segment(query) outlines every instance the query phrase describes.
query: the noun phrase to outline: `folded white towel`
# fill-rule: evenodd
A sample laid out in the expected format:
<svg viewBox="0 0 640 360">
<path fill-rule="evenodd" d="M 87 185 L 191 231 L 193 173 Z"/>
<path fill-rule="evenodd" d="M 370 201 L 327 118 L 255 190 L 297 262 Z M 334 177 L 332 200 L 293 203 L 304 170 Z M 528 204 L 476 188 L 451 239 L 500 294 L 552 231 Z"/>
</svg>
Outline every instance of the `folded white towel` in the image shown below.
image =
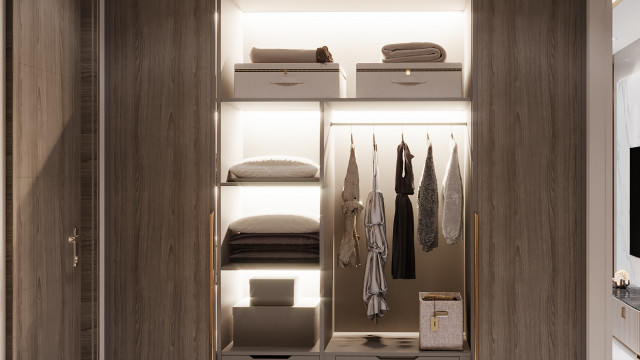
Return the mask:
<svg viewBox="0 0 640 360">
<path fill-rule="evenodd" d="M 383 62 L 444 62 L 446 59 L 446 52 L 442 46 L 434 43 L 426 42 L 413 42 L 411 43 L 406 43 L 388 44 L 382 47 L 382 53 L 384 57 Z"/>
</svg>

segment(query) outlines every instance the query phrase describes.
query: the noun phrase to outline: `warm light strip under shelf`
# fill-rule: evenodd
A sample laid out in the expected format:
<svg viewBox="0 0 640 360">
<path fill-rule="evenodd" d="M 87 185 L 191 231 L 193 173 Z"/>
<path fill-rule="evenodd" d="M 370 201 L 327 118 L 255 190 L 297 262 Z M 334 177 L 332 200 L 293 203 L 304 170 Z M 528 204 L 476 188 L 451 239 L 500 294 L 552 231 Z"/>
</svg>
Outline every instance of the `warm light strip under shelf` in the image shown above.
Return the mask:
<svg viewBox="0 0 640 360">
<path fill-rule="evenodd" d="M 337 122 L 333 122 L 329 125 L 334 126 L 465 126 L 469 125 L 465 122 L 386 122 L 374 123 L 370 122 L 364 123 L 357 122 L 355 123 Z"/>
</svg>

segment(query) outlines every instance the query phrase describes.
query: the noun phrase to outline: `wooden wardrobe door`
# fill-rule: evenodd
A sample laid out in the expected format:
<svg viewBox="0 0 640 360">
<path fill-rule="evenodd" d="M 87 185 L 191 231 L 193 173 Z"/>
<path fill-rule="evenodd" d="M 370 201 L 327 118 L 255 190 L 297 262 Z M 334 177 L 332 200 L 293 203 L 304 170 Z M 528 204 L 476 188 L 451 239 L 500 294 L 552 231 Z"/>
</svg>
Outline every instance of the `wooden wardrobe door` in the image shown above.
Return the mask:
<svg viewBox="0 0 640 360">
<path fill-rule="evenodd" d="M 7 40 L 10 56 L 7 60 L 9 78 L 7 89 L 12 98 L 7 103 L 7 139 L 9 139 L 7 172 L 11 187 L 7 197 L 10 241 L 7 248 L 9 271 L 13 277 L 8 284 L 8 306 L 12 311 L 8 330 L 7 359 L 80 359 L 80 267 L 74 267 L 74 245 L 67 240 L 74 234 L 74 227 L 80 229 L 80 85 L 80 35 L 79 2 L 66 0 L 15 0 L 7 3 L 7 19 L 11 25 Z"/>
<path fill-rule="evenodd" d="M 585 10 L 584 2 L 577 0 L 558 1 L 484 0 L 474 2 L 474 122 L 477 133 L 477 195 L 479 218 L 479 360 L 514 359 L 584 359 L 584 241 L 584 168 Z"/>
<path fill-rule="evenodd" d="M 109 359 L 206 359 L 210 357 L 209 342 L 209 213 L 212 208 L 213 180 L 213 80 L 214 52 L 213 25 L 214 19 L 213 0 L 116 0 L 108 2 L 106 16 L 107 102 L 106 131 L 107 271 L 107 350 Z"/>
</svg>

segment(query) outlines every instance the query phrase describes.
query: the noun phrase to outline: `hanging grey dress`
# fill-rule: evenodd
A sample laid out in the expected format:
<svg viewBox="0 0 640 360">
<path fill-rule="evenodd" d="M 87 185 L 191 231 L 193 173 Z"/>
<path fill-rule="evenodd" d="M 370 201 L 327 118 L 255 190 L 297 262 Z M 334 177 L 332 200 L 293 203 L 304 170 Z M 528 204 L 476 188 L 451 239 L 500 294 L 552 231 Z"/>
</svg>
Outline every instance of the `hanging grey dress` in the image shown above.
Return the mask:
<svg viewBox="0 0 640 360">
<path fill-rule="evenodd" d="M 392 275 L 394 279 L 415 279 L 414 225 L 413 208 L 409 195 L 414 194 L 414 177 L 411 160 L 414 156 L 410 152 L 408 145 L 403 140 L 397 149 L 397 158 L 395 180 L 395 186 L 396 196 L 393 229 L 392 268 Z"/>
<path fill-rule="evenodd" d="M 350 150 L 350 155 L 342 193 L 342 210 L 345 215 L 345 228 L 340 245 L 338 256 L 338 260 L 339 266 L 343 268 L 348 267 L 354 268 L 360 266 L 359 241 L 359 236 L 356 231 L 356 220 L 363 207 L 359 197 L 359 176 L 355 153 L 355 148 L 352 143 Z"/>
<path fill-rule="evenodd" d="M 378 189 L 378 168 L 377 149 L 374 144 L 373 163 L 373 179 L 372 190 L 369 194 L 366 201 L 364 218 L 366 241 L 368 250 L 363 287 L 363 299 L 366 309 L 368 318 L 377 322 L 378 318 L 388 311 L 388 307 L 385 298 L 387 290 L 387 285 L 384 273 L 384 268 L 386 264 L 388 251 L 386 235 L 385 214 L 384 201 L 382 193 Z"/>
<path fill-rule="evenodd" d="M 432 144 L 429 140 L 428 145 L 428 152 L 422 177 L 418 191 L 417 201 L 418 203 L 418 230 L 417 228 L 418 241 L 422 246 L 423 251 L 428 252 L 432 250 L 438 246 L 438 208 L 439 204 L 438 197 L 438 186 L 433 158 Z"/>
<path fill-rule="evenodd" d="M 455 244 L 462 238 L 463 232 L 463 223 L 462 219 L 463 211 L 463 188 L 461 175 L 458 158 L 457 145 L 453 139 L 453 146 L 451 152 L 451 157 L 446 170 L 443 182 L 443 204 L 442 227 L 443 234 L 448 244 Z"/>
</svg>

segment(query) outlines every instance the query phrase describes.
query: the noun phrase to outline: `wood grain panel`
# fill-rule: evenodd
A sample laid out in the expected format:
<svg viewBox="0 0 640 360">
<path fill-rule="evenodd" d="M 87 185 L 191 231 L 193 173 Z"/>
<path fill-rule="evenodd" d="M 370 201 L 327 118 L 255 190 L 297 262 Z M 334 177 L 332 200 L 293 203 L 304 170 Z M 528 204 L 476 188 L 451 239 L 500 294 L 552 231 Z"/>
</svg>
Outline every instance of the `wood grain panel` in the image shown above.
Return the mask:
<svg viewBox="0 0 640 360">
<path fill-rule="evenodd" d="M 81 260 L 79 264 L 81 280 L 81 332 L 80 336 L 81 350 L 81 360 L 93 360 L 98 359 L 98 256 L 98 142 L 99 134 L 98 107 L 98 2 L 94 0 L 80 0 L 80 46 L 81 80 L 80 100 L 81 114 L 80 141 L 80 153 L 81 163 L 80 167 L 81 217 L 79 253 Z"/>
<path fill-rule="evenodd" d="M 213 2 L 206 0 L 117 0 L 111 2 L 107 15 L 108 109 L 107 120 L 107 234 L 109 251 L 108 308 L 109 328 L 108 359 L 205 359 L 209 357 L 209 283 L 208 222 L 213 188 L 211 174 L 213 163 L 210 151 L 212 138 Z"/>
<path fill-rule="evenodd" d="M 79 48 L 79 9 L 77 0 L 13 0 L 14 6 L 13 16 L 20 20 L 15 22 L 14 34 L 16 39 L 22 41 L 16 42 L 15 57 L 16 64 L 23 64 L 52 73 L 69 77 L 74 77 L 78 75 L 76 70 Z"/>
<path fill-rule="evenodd" d="M 12 180 L 11 213 L 12 225 L 12 277 L 11 288 L 13 316 L 12 321 L 12 359 L 79 359 L 80 355 L 80 274 L 73 266 L 73 248 L 67 241 L 75 226 L 80 226 L 80 171 L 79 142 L 80 130 L 79 83 L 79 14 L 76 0 L 16 0 L 11 2 L 12 14 L 12 97 L 11 101 Z"/>
<path fill-rule="evenodd" d="M 580 318 L 585 315 L 582 303 L 584 295 L 581 252 L 584 245 L 582 214 L 584 163 L 583 157 L 585 30 L 585 11 L 583 2 L 577 0 L 557 1 L 490 0 L 474 2 L 474 124 L 477 128 L 479 236 L 479 359 L 583 359 L 585 355 Z"/>
<path fill-rule="evenodd" d="M 13 51 L 13 16 L 6 16 L 5 29 L 5 73 L 6 77 L 5 90 L 5 166 L 5 218 L 5 265 L 6 303 L 5 314 L 6 334 L 5 338 L 6 350 L 6 360 L 13 360 L 13 272 L 13 163 Z M 13 14 L 13 0 L 5 0 L 5 14 Z"/>
</svg>

